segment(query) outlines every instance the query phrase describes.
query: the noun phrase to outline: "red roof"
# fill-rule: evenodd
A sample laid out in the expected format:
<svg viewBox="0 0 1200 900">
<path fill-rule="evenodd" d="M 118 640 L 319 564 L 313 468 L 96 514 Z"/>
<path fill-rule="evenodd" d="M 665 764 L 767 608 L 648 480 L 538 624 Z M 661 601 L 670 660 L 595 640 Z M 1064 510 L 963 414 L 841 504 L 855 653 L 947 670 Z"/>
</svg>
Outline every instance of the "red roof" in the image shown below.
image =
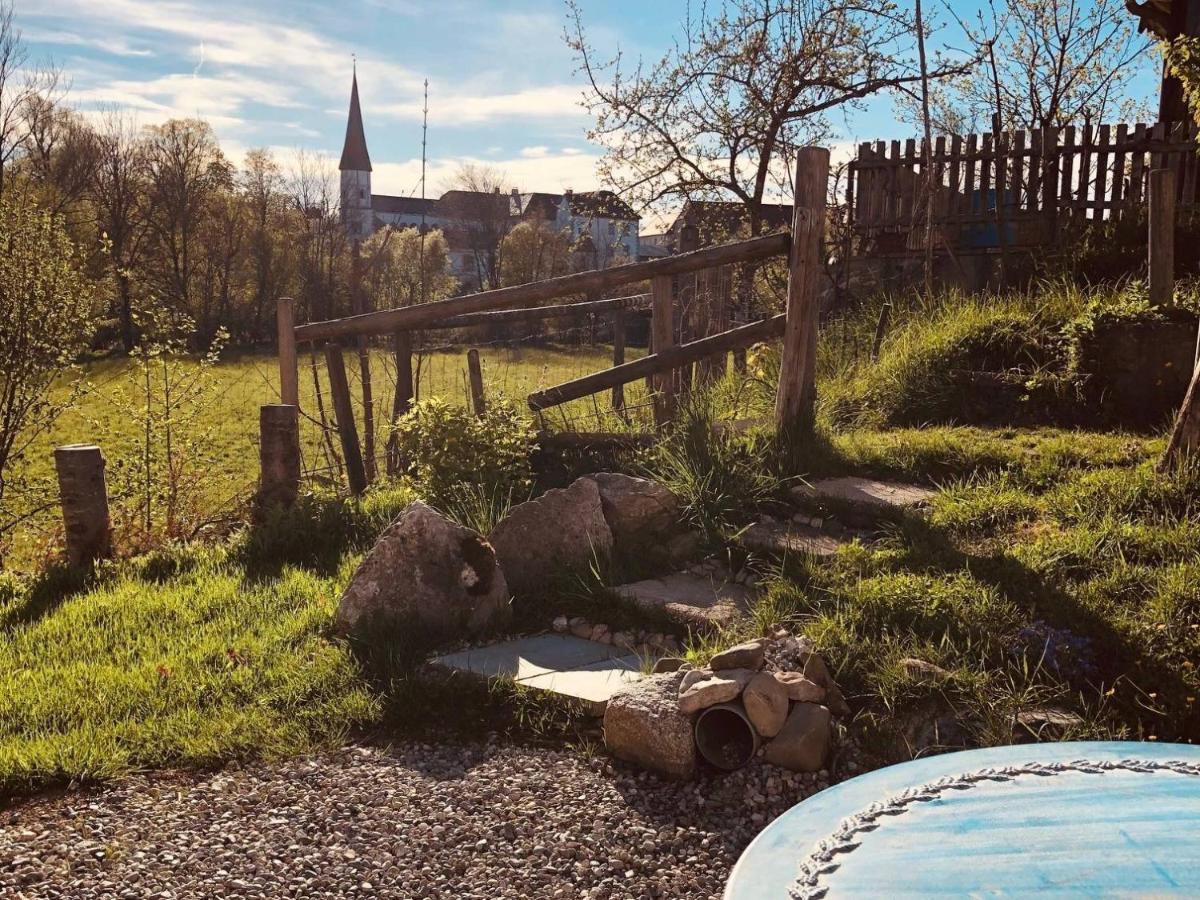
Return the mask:
<svg viewBox="0 0 1200 900">
<path fill-rule="evenodd" d="M 358 93 L 356 72 L 352 79 L 352 88 L 346 134 L 339 167 L 341 171 L 353 170 L 370 172 L 372 168 L 367 148 Z"/>
</svg>

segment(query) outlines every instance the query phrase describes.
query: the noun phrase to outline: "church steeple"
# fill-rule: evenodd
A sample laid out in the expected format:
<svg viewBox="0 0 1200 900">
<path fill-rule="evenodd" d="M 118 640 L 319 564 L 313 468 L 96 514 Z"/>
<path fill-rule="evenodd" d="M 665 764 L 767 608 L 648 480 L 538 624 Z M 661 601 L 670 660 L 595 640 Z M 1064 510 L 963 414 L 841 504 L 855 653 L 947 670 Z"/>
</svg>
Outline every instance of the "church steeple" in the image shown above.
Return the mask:
<svg viewBox="0 0 1200 900">
<path fill-rule="evenodd" d="M 348 120 L 344 144 L 339 167 L 340 171 L 372 171 L 365 136 L 360 105 L 355 67 L 353 77 Z"/>
</svg>

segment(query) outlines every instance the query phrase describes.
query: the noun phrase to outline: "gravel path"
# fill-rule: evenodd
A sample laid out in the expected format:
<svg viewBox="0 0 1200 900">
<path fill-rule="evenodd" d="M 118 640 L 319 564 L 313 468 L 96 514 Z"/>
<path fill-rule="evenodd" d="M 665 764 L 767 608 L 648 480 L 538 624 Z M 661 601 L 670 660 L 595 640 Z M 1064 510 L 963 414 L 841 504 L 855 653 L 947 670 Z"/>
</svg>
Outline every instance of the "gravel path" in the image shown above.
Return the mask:
<svg viewBox="0 0 1200 900">
<path fill-rule="evenodd" d="M 757 764 L 729 777 L 679 785 L 576 753 L 501 746 L 454 747 L 406 744 L 389 749 L 352 747 L 328 756 L 194 775 L 138 776 L 103 791 L 70 793 L 28 802 L 0 813 L 0 897 L 27 900 L 118 898 L 488 898 L 717 898 L 740 851 L 770 820 L 823 785 L 820 780 Z"/>
</svg>

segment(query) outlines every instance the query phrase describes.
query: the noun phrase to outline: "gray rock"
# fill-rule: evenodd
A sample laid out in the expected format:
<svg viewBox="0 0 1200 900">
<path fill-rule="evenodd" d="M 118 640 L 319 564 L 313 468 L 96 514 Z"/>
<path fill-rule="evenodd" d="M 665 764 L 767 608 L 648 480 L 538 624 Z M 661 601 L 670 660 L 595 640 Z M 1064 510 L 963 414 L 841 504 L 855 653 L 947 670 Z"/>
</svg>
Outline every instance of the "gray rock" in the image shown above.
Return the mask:
<svg viewBox="0 0 1200 900">
<path fill-rule="evenodd" d="M 340 599 L 335 616 L 335 627 L 342 634 L 362 633 L 368 628 L 416 625 L 438 633 L 479 632 L 505 622 L 511 611 L 509 590 L 492 546 L 475 532 L 450 521 L 422 502 L 415 502 L 406 507 L 381 536 L 356 571 Z"/>
<path fill-rule="evenodd" d="M 594 558 L 606 558 L 611 552 L 614 538 L 603 514 L 597 482 L 590 478 L 581 478 L 565 489 L 552 489 L 536 499 L 515 506 L 493 530 L 489 538 L 511 589 L 518 594 L 534 592 L 556 577 L 568 572 L 586 569 Z"/>
<path fill-rule="evenodd" d="M 736 699 L 740 694 L 744 686 L 743 682 L 737 678 L 723 677 L 723 673 L 716 673 L 710 678 L 696 682 L 678 697 L 678 708 L 681 713 L 689 715 L 709 707 Z"/>
<path fill-rule="evenodd" d="M 762 737 L 771 738 L 778 734 L 787 719 L 789 710 L 789 701 L 788 692 L 772 673 L 760 672 L 752 678 L 742 693 L 742 700 L 747 716 L 754 727 Z"/>
<path fill-rule="evenodd" d="M 712 677 L 712 671 L 707 669 L 693 669 L 686 672 L 683 677 L 680 687 L 680 693 L 684 692 L 695 684 L 708 679 Z"/>
<path fill-rule="evenodd" d="M 826 689 L 798 672 L 785 671 L 773 673 L 775 678 L 784 689 L 789 699 L 798 702 L 811 702 L 820 703 L 825 699 Z"/>
<path fill-rule="evenodd" d="M 617 473 L 598 473 L 589 477 L 597 484 L 605 518 L 617 542 L 660 534 L 675 527 L 678 516 L 678 500 L 668 489 L 654 481 Z"/>
<path fill-rule="evenodd" d="M 729 624 L 744 616 L 751 603 L 754 594 L 745 586 L 733 583 L 727 573 L 699 574 L 682 572 L 619 586 L 614 590 L 623 597 L 646 611 L 663 615 L 676 622 L 699 628 L 711 628 Z"/>
<path fill-rule="evenodd" d="M 780 731 L 766 746 L 764 755 L 767 761 L 777 766 L 799 772 L 816 772 L 822 769 L 829 752 L 831 739 L 831 714 L 829 709 L 822 705 L 811 703 L 796 703 Z"/>
<path fill-rule="evenodd" d="M 653 668 L 653 673 L 658 674 L 674 672 L 682 670 L 690 666 L 685 660 L 677 657 L 663 657 L 656 661 Z"/>
<path fill-rule="evenodd" d="M 694 776 L 697 765 L 692 720 L 677 707 L 677 694 L 683 677 L 679 672 L 650 676 L 619 691 L 609 699 L 604 716 L 603 726 L 606 748 L 616 757 L 673 778 L 688 779 Z"/>
<path fill-rule="evenodd" d="M 1039 741 L 1062 740 L 1071 736 L 1083 728 L 1086 723 L 1080 716 L 1068 710 L 1050 707 L 1042 709 L 1024 710 L 1018 713 L 1014 722 L 1013 733 L 1014 741 L 1020 743 L 1035 740 Z"/>
<path fill-rule="evenodd" d="M 939 681 L 949 677 L 950 673 L 942 667 L 924 660 L 913 658 L 905 658 L 900 661 L 900 665 L 908 676 L 916 680 L 930 680 Z"/>
<path fill-rule="evenodd" d="M 760 639 L 739 644 L 713 656 L 709 663 L 714 672 L 731 669 L 750 669 L 757 670 L 762 668 L 765 660 L 765 644 Z"/>
</svg>

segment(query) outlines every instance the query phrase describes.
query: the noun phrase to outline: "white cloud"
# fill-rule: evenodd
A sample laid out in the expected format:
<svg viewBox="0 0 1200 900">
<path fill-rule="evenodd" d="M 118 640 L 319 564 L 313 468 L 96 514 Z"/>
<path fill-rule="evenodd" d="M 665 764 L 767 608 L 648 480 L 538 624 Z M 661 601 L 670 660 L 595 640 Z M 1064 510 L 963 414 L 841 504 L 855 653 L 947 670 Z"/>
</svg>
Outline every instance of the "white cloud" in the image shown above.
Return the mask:
<svg viewBox="0 0 1200 900">
<path fill-rule="evenodd" d="M 520 157 L 524 158 L 533 159 L 544 158 L 550 155 L 549 147 L 545 145 L 538 145 L 522 148 L 519 153 Z"/>
<path fill-rule="evenodd" d="M 456 126 L 476 124 L 501 120 L 563 119 L 569 117 L 583 118 L 584 113 L 579 104 L 581 92 L 578 87 L 571 85 L 552 85 L 533 87 L 513 92 L 497 94 L 466 92 L 456 88 L 440 94 L 437 85 L 431 85 L 429 117 L 431 123 Z M 374 104 L 370 107 L 372 117 L 411 121 L 420 121 L 422 117 L 422 99 L 418 92 L 409 102 Z"/>
<path fill-rule="evenodd" d="M 60 46 L 69 46 L 93 48 L 108 54 L 123 57 L 148 57 L 154 54 L 149 48 L 135 47 L 121 37 L 101 38 L 90 37 L 67 30 L 25 28 L 21 30 L 23 39 L 28 42 Z"/>
</svg>

